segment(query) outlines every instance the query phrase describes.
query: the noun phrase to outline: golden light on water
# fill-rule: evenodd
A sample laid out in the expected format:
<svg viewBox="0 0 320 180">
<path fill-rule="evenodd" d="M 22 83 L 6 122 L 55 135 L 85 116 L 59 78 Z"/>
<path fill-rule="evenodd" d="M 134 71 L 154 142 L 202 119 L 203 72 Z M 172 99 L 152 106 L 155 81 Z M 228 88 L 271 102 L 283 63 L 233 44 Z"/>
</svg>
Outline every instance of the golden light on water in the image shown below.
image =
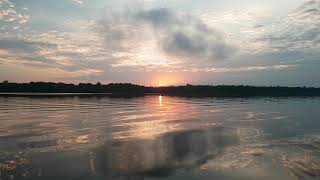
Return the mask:
<svg viewBox="0 0 320 180">
<path fill-rule="evenodd" d="M 160 94 L 159 99 L 159 106 L 163 106 L 162 96 Z"/>
<path fill-rule="evenodd" d="M 191 107 L 185 106 L 180 106 L 178 100 L 174 98 L 161 95 L 157 96 L 145 97 L 146 102 L 145 107 L 140 108 L 148 108 L 148 111 L 144 112 L 141 114 L 133 114 L 127 115 L 121 118 L 124 123 L 117 126 L 122 127 L 127 129 L 120 132 L 113 133 L 113 139 L 155 139 L 160 135 L 165 133 L 178 131 L 184 129 L 195 128 L 188 125 L 184 126 L 178 120 L 189 118 L 191 117 L 187 113 Z"/>
</svg>

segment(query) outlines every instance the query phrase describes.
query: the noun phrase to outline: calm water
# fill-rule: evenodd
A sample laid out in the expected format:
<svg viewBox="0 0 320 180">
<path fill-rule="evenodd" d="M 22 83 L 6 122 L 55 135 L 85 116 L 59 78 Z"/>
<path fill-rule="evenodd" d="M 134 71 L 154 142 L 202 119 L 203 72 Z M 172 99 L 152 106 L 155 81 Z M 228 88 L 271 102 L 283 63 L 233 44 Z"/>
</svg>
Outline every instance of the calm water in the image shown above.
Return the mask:
<svg viewBox="0 0 320 180">
<path fill-rule="evenodd" d="M 224 179 L 228 180 L 279 179 L 320 179 L 320 98 L 281 98 L 233 99 L 199 98 L 184 98 L 161 96 L 148 96 L 128 99 L 124 98 L 70 97 L 0 97 L 0 179 L 36 179 L 55 180 L 59 179 L 104 180 L 108 179 L 121 180 L 174 180 L 178 179 L 195 180 Z"/>
</svg>

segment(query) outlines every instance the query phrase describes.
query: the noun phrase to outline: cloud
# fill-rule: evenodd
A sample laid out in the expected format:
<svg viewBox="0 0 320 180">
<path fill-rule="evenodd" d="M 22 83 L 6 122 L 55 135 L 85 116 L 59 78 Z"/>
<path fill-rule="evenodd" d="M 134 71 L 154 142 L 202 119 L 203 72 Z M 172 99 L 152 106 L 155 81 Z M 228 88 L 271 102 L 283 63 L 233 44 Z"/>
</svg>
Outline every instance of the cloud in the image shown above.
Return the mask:
<svg viewBox="0 0 320 180">
<path fill-rule="evenodd" d="M 0 39 L 0 60 L 4 62 L 8 62 L 22 64 L 30 66 L 42 66 L 42 67 L 55 64 L 56 63 L 54 60 L 49 58 L 45 56 L 42 56 L 38 53 L 42 50 L 47 49 L 53 49 L 57 47 L 57 45 L 43 42 L 37 42 L 27 41 L 19 39 Z"/>
<path fill-rule="evenodd" d="M 109 11 L 102 21 L 99 21 L 99 31 L 106 41 L 106 47 L 111 49 L 111 51 L 129 49 L 136 46 L 138 41 L 148 40 L 148 38 L 156 38 L 159 50 L 163 52 L 167 56 L 184 61 L 190 60 L 189 63 L 210 62 L 208 63 L 226 59 L 233 55 L 236 50 L 236 48 L 225 41 L 224 34 L 208 26 L 201 20 L 188 14 L 178 13 L 166 8 L 152 8 L 154 9 L 127 10 L 123 12 L 115 12 Z"/>
<path fill-rule="evenodd" d="M 21 51 L 26 52 L 31 52 L 40 50 L 43 48 L 55 48 L 56 46 L 57 45 L 48 43 L 40 42 L 34 42 L 22 40 L 14 39 L 0 39 L 0 49 L 4 49 L 12 51 L 16 51 L 21 52 Z"/>
<path fill-rule="evenodd" d="M 225 59 L 231 56 L 235 52 L 235 48 L 226 42 L 224 38 L 222 33 L 214 29 L 207 26 L 204 22 L 199 19 L 187 14 L 175 14 L 167 9 L 153 9 L 146 11 L 140 12 L 137 17 L 143 20 L 152 24 L 156 30 L 161 28 L 164 32 L 164 37 L 162 40 L 162 47 L 165 52 L 172 55 L 184 58 L 203 59 L 212 61 Z"/>
<path fill-rule="evenodd" d="M 9 36 L 3 39 L 0 38 L 0 62 L 4 64 L 22 67 L 44 69 L 59 69 L 63 72 L 79 72 L 76 74 L 79 74 L 85 70 L 91 69 L 87 72 L 94 74 L 107 70 L 109 66 L 108 62 L 109 58 L 108 53 L 105 53 L 102 45 L 100 46 L 98 39 L 96 40 L 94 35 L 90 34 L 86 31 L 82 32 L 63 32 L 54 31 L 45 33 L 37 32 L 26 32 L 20 36 L 22 39 L 17 39 L 9 35 Z M 84 76 L 90 73 L 84 73 L 83 73 Z"/>
<path fill-rule="evenodd" d="M 266 32 L 258 38 L 257 37 L 257 42 L 261 42 L 266 44 L 267 50 L 272 51 L 292 51 L 317 50 L 320 46 L 320 0 L 312 0 L 304 3 L 300 6 L 287 15 L 288 16 L 277 21 L 267 26 L 261 27 L 256 28 L 256 31 Z"/>
<path fill-rule="evenodd" d="M 81 5 L 84 3 L 82 0 L 71 0 L 71 1 Z"/>
<path fill-rule="evenodd" d="M 0 3 L 0 22 L 7 25 L 14 23 L 24 24 L 24 23 L 28 22 L 29 18 L 30 18 L 28 14 L 27 16 L 28 9 L 24 8 L 18 8 L 12 3 L 8 0 L 1 0 Z"/>
<path fill-rule="evenodd" d="M 133 15 L 136 20 L 142 20 L 146 21 L 150 23 L 154 26 L 158 28 L 164 28 L 164 27 L 168 28 L 169 25 L 177 24 L 181 25 L 182 23 L 181 19 L 178 18 L 173 12 L 168 9 L 164 8 L 154 8 L 156 9 L 146 10 L 142 10 L 138 12 L 135 12 Z"/>
<path fill-rule="evenodd" d="M 202 68 L 198 68 L 186 69 L 182 71 L 185 72 L 199 72 L 218 73 L 230 73 L 249 72 L 257 72 L 264 71 L 281 70 L 297 68 L 297 67 L 301 65 L 297 64 L 277 64 L 275 65 L 256 66 L 252 66 L 234 67 L 218 67 Z"/>
</svg>

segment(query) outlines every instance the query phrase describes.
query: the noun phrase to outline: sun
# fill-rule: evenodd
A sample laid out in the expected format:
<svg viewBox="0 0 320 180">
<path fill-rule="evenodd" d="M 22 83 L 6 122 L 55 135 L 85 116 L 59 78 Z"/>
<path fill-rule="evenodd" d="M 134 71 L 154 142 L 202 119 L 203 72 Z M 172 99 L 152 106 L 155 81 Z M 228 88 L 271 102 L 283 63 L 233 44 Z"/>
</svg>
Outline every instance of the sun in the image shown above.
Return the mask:
<svg viewBox="0 0 320 180">
<path fill-rule="evenodd" d="M 176 85 L 181 81 L 177 76 L 176 74 L 168 73 L 170 74 L 162 73 L 155 77 L 153 82 L 155 83 L 152 85 L 159 87 L 167 87 Z"/>
<path fill-rule="evenodd" d="M 159 83 L 158 86 L 158 87 L 162 87 L 167 86 L 167 85 L 163 83 Z"/>
</svg>

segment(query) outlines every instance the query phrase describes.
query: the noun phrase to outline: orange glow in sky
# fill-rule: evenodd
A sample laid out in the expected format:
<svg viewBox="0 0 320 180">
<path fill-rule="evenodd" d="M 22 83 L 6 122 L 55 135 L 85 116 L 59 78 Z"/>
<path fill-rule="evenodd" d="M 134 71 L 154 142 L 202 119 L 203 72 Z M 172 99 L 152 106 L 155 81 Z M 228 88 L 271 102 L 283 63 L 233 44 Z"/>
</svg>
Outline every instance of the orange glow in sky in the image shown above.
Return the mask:
<svg viewBox="0 0 320 180">
<path fill-rule="evenodd" d="M 180 80 L 180 79 L 177 75 L 171 74 L 162 74 L 155 78 L 155 85 L 159 87 L 172 86 L 174 86 L 180 84 L 182 80 Z"/>
</svg>

